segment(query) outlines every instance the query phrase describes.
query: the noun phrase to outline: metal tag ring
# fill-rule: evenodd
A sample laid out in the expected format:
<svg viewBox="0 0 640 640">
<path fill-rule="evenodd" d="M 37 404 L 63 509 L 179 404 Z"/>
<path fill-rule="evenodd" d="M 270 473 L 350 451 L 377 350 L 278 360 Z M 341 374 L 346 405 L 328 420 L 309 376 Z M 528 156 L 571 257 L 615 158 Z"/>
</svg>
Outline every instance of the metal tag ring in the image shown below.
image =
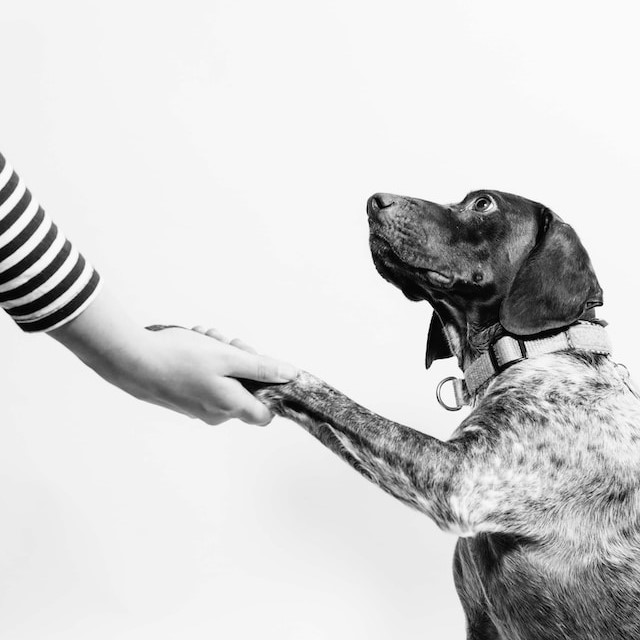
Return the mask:
<svg viewBox="0 0 640 640">
<path fill-rule="evenodd" d="M 441 381 L 437 386 L 436 391 L 436 397 L 439 404 L 445 409 L 449 411 L 457 411 L 461 409 L 463 405 L 459 404 L 455 406 L 451 406 L 445 403 L 441 396 L 441 390 L 444 385 L 449 382 L 457 380 L 456 376 L 449 376 Z"/>
</svg>

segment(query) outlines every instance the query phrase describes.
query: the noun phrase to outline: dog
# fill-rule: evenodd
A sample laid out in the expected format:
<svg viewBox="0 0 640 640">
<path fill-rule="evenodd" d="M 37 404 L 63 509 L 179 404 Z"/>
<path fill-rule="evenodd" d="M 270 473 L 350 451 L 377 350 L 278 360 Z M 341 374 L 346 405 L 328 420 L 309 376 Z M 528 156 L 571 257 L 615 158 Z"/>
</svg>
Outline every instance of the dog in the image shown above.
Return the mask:
<svg viewBox="0 0 640 640">
<path fill-rule="evenodd" d="M 499 191 L 487 190 L 472 192 L 458 204 L 442 205 L 408 197 L 377 193 L 367 201 L 371 250 L 377 271 L 412 301 L 426 300 L 434 309 L 427 341 L 426 366 L 441 358 L 456 357 L 465 379 L 452 381 L 457 403 L 450 410 L 469 403 L 472 410 L 446 442 L 375 415 L 307 372 L 291 382 L 253 390 L 276 414 L 294 420 L 364 476 L 401 501 L 429 516 L 441 529 L 459 536 L 453 564 L 455 583 L 467 621 L 468 640 L 616 640 L 640 638 L 640 399 L 625 367 L 613 362 L 604 322 L 596 318 L 595 308 L 603 304 L 602 291 L 587 253 L 574 230 L 547 207 L 527 199 Z"/>
</svg>

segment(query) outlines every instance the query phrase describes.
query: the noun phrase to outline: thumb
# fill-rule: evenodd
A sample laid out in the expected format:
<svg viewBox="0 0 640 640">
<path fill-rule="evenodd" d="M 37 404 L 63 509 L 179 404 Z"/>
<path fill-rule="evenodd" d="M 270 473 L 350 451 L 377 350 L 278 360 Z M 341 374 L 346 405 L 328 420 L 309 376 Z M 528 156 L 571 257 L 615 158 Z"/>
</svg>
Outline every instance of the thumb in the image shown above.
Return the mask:
<svg viewBox="0 0 640 640">
<path fill-rule="evenodd" d="M 228 375 L 262 382 L 283 383 L 293 380 L 298 375 L 299 370 L 292 365 L 274 359 L 267 356 L 259 355 L 236 349 L 230 362 L 229 371 Z"/>
</svg>

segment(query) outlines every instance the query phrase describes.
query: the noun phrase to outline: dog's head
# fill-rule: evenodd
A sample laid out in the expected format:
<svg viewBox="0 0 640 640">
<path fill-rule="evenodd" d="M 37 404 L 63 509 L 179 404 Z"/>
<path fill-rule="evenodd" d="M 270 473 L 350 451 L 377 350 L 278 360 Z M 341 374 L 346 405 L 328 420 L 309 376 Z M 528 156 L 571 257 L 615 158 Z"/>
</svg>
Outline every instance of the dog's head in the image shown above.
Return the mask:
<svg viewBox="0 0 640 640">
<path fill-rule="evenodd" d="M 581 317 L 590 308 L 602 304 L 602 292 L 587 253 L 574 230 L 549 209 L 525 198 L 497 191 L 474 191 L 457 204 L 441 205 L 413 198 L 388 194 L 374 194 L 367 203 L 370 226 L 370 245 L 376 268 L 385 279 L 401 289 L 410 300 L 428 300 L 435 309 L 429 336 L 427 367 L 436 359 L 451 356 L 450 342 L 444 335 L 442 323 L 454 323 L 464 335 L 471 327 L 480 328 L 499 323 L 508 332 L 517 336 L 530 336 L 569 325 Z"/>
</svg>

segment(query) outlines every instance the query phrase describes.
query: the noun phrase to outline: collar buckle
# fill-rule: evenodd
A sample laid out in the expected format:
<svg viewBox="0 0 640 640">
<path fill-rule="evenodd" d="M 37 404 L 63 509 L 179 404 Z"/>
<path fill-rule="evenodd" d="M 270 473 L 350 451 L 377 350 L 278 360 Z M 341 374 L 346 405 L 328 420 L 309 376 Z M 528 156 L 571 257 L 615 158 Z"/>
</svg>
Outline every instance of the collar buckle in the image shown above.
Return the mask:
<svg viewBox="0 0 640 640">
<path fill-rule="evenodd" d="M 525 360 L 528 356 L 525 342 L 520 338 L 513 337 L 512 340 L 517 343 L 520 352 L 520 356 L 515 358 L 506 356 L 505 354 L 502 354 L 502 358 L 499 358 L 496 348 L 501 339 L 499 339 L 491 343 L 488 348 L 488 355 L 495 372 L 494 375 L 501 373 L 512 365 Z"/>
</svg>

